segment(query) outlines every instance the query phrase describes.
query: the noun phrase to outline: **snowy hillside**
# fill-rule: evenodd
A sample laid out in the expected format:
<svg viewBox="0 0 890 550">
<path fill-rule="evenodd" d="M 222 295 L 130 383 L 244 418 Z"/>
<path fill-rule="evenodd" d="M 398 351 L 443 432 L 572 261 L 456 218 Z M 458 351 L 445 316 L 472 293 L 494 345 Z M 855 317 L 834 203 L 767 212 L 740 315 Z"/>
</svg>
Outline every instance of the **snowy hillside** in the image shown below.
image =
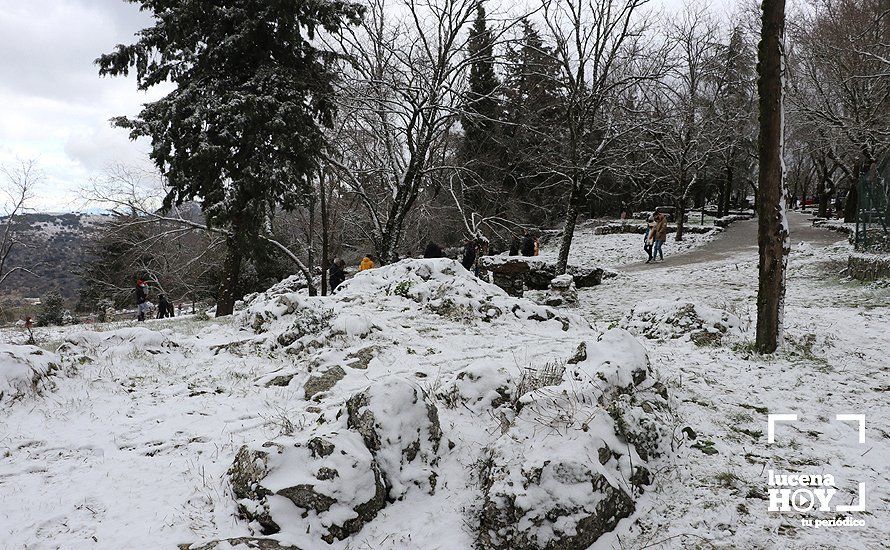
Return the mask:
<svg viewBox="0 0 890 550">
<path fill-rule="evenodd" d="M 16 219 L 16 230 L 23 244 L 15 248 L 9 260 L 11 265 L 28 266 L 38 277 L 19 272 L 11 275 L 4 285 L 4 299 L 14 303 L 26 298 L 38 298 L 53 290 L 58 290 L 66 300 L 76 300 L 81 283 L 80 270 L 90 258 L 90 242 L 104 223 L 110 219 L 109 215 L 70 213 L 59 214 L 43 213 L 26 213 Z"/>
<path fill-rule="evenodd" d="M 579 291 L 579 306 L 569 309 L 546 308 L 478 280 L 452 260 L 409 260 L 356 275 L 335 297 L 310 297 L 293 291 L 289 280 L 247 300 L 232 319 L 207 321 L 194 317 L 101 325 L 96 332 L 70 327 L 42 331 L 40 348 L 17 345 L 23 335 L 7 329 L 0 355 L 0 498 L 11 505 L 0 511 L 0 538 L 7 547 L 98 548 L 242 548 L 257 547 L 423 549 L 778 547 L 838 547 L 853 540 L 860 548 L 879 548 L 888 535 L 888 421 L 886 360 L 890 289 L 845 281 L 837 275 L 847 244 L 796 244 L 789 274 L 788 349 L 768 360 L 751 353 L 754 257 L 743 226 L 657 266 L 631 266 L 599 286 Z M 805 529 L 798 514 L 767 513 L 767 470 L 832 471 L 845 504 L 859 481 L 868 486 L 867 528 Z M 771 446 L 765 442 L 767 412 L 796 412 L 808 423 L 786 428 Z M 854 425 L 827 422 L 836 411 L 867 413 L 867 446 L 859 448 Z M 586 240 L 587 251 L 618 236 Z M 822 307 L 829 295 L 837 307 Z"/>
</svg>

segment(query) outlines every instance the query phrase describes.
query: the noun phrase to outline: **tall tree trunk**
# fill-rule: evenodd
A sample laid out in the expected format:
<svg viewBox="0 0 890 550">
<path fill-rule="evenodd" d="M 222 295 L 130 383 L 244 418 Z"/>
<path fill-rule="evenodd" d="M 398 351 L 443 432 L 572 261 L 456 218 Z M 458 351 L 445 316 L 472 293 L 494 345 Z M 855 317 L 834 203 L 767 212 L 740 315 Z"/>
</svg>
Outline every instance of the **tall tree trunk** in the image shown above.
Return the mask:
<svg viewBox="0 0 890 550">
<path fill-rule="evenodd" d="M 309 201 L 309 229 L 307 233 L 307 284 L 309 296 L 317 296 L 317 290 L 313 282 L 314 264 L 315 260 L 314 247 L 315 221 L 315 196 L 310 194 Z M 324 273 L 322 269 L 322 282 L 325 278 Z"/>
<path fill-rule="evenodd" d="M 827 192 L 827 188 L 823 179 L 818 185 L 817 190 L 818 201 L 819 201 L 818 207 L 818 211 L 817 216 L 823 218 L 827 217 L 827 211 L 831 195 Z"/>
<path fill-rule="evenodd" d="M 321 293 L 323 296 L 328 294 L 328 268 L 330 267 L 329 248 L 329 222 L 326 193 L 326 181 L 325 172 L 321 170 L 319 179 L 320 201 L 321 233 L 321 266 L 322 270 L 321 289 Z"/>
<path fill-rule="evenodd" d="M 224 260 L 216 311 L 216 317 L 220 317 L 232 314 L 237 296 L 237 290 L 242 262 L 243 254 L 240 241 L 238 237 L 240 229 L 237 224 L 232 223 L 232 235 L 227 238 L 226 243 L 226 256 Z"/>
<path fill-rule="evenodd" d="M 573 183 L 567 208 L 566 213 L 555 272 L 556 275 L 561 275 L 566 273 L 568 261 L 573 235 L 579 212 L 579 207 L 583 198 L 583 192 L 580 181 L 576 179 Z"/>
<path fill-rule="evenodd" d="M 762 32 L 758 50 L 758 83 L 760 132 L 759 143 L 759 170 L 757 203 L 758 219 L 759 281 L 757 308 L 756 346 L 759 353 L 774 353 L 781 343 L 782 324 L 785 290 L 785 274 L 789 249 L 787 220 L 785 214 L 785 193 L 783 166 L 783 46 L 785 0 L 764 0 L 762 4 Z"/>
<path fill-rule="evenodd" d="M 566 211 L 566 215 L 561 238 L 559 252 L 556 266 L 555 275 L 564 275 L 567 269 L 568 259 L 574 231 L 578 215 L 578 208 L 571 202 Z"/>
<path fill-rule="evenodd" d="M 723 193 L 720 195 L 721 205 L 717 207 L 717 216 L 729 216 L 729 205 L 730 197 L 732 193 L 733 163 L 734 162 L 731 161 L 726 163 L 726 179 L 723 183 Z"/>
<path fill-rule="evenodd" d="M 684 222 L 686 215 L 685 209 L 686 205 L 686 201 L 684 197 L 675 202 L 675 215 L 676 229 L 675 240 L 679 242 L 683 240 L 684 226 Z"/>
<path fill-rule="evenodd" d="M 845 198 L 844 207 L 844 223 L 852 223 L 856 222 L 858 211 L 858 186 L 860 175 L 862 172 L 862 161 L 860 160 L 855 165 L 853 173 L 853 180 L 849 191 Z"/>
</svg>

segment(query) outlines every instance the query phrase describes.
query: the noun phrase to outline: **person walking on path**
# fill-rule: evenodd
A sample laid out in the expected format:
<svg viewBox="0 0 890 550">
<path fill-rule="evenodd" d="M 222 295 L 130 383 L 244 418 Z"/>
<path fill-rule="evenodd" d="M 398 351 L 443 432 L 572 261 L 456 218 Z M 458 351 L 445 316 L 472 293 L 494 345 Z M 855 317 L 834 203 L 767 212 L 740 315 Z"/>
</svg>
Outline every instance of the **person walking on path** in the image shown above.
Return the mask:
<svg viewBox="0 0 890 550">
<path fill-rule="evenodd" d="M 338 286 L 344 282 L 345 278 L 345 273 L 344 269 L 345 263 L 340 257 L 334 259 L 328 269 L 329 285 L 331 295 L 335 292 Z"/>
<path fill-rule="evenodd" d="M 512 236 L 509 249 L 509 256 L 515 256 L 519 255 L 522 244 L 522 240 L 518 234 L 514 233 Z"/>
<path fill-rule="evenodd" d="M 653 259 L 653 246 L 655 234 L 654 230 L 655 226 L 654 217 L 650 215 L 647 221 L 647 227 L 644 236 L 644 249 L 648 256 L 647 263 L 651 263 Z"/>
<path fill-rule="evenodd" d="M 362 258 L 359 268 L 360 271 L 364 271 L 375 268 L 374 258 L 371 254 L 367 254 L 366 256 Z"/>
<path fill-rule="evenodd" d="M 136 296 L 138 316 L 137 320 L 141 322 L 145 321 L 145 316 L 149 309 L 149 304 L 147 300 L 148 296 L 148 290 L 147 283 L 138 277 L 136 285 Z"/>
<path fill-rule="evenodd" d="M 667 236 L 667 220 L 663 213 L 657 211 L 655 214 L 654 239 L 652 255 L 654 262 L 658 256 L 662 262 L 664 259 L 662 248 Z"/>
</svg>

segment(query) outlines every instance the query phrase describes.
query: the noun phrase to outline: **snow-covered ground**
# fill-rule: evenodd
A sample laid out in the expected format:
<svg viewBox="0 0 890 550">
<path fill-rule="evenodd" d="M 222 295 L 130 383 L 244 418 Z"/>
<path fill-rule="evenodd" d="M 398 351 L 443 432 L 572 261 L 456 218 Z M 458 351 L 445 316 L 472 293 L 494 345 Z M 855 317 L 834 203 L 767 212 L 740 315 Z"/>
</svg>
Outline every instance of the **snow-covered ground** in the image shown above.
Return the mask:
<svg viewBox="0 0 890 550">
<path fill-rule="evenodd" d="M 646 260 L 647 256 L 643 248 L 644 240 L 642 234 L 630 233 L 606 235 L 594 235 L 594 228 L 602 223 L 599 219 L 593 223 L 582 223 L 576 229 L 569 257 L 569 264 L 611 268 Z M 719 230 L 712 233 L 699 234 L 685 233 L 683 241 L 676 242 L 671 234 L 663 247 L 665 257 L 681 254 L 695 249 L 712 240 L 719 234 Z M 558 254 L 559 242 L 558 238 L 541 247 L 540 258 L 546 260 L 555 260 Z M 628 223 L 643 223 L 638 221 L 628 221 Z"/>
<path fill-rule="evenodd" d="M 0 548 L 166 548 L 204 540 L 261 535 L 241 518 L 227 471 L 241 448 L 261 450 L 265 440 L 298 451 L 290 467 L 270 459 L 269 488 L 308 479 L 304 465 L 322 459 L 294 448 L 321 433 L 361 464 L 369 460 L 347 401 L 369 391 L 365 409 L 387 420 L 376 423 L 383 434 L 394 419 L 422 437 L 406 447 L 390 432 L 373 458 L 390 480 L 389 496 L 399 495 L 356 533 L 331 548 L 472 548 L 481 511 L 510 490 L 510 476 L 552 457 L 597 467 L 616 487 L 628 469 L 627 457 L 600 462 L 584 453 L 605 442 L 615 449 L 609 416 L 597 415 L 597 402 L 638 364 L 645 348 L 653 367 L 648 379 L 664 381 L 670 393 L 671 416 L 661 418 L 672 431 L 660 456 L 628 455 L 651 471 L 653 483 L 641 493 L 631 489 L 637 510 L 591 548 L 881 548 L 890 537 L 889 421 L 890 288 L 845 280 L 840 273 L 850 248 L 837 236 L 800 231 L 808 239 L 793 248 L 788 279 L 785 350 L 768 359 L 752 353 L 756 288 L 756 242 L 751 246 L 751 222 L 743 222 L 682 256 L 668 240 L 665 264 L 636 266 L 642 252 L 640 235 L 595 236 L 581 231 L 572 253 L 578 262 L 607 266 L 634 264 L 599 286 L 579 291 L 580 305 L 560 312 L 515 299 L 441 268 L 423 278 L 411 269 L 359 276 L 340 298 L 309 301 L 282 288 L 256 298 L 249 310 L 223 322 L 189 317 L 145 323 L 110 323 L 91 333 L 81 326 L 40 331 L 36 368 L 55 372 L 46 384 L 6 383 L 24 395 L 0 400 Z M 838 492 L 835 503 L 849 504 L 859 482 L 866 483 L 866 509 L 850 515 L 867 523 L 864 527 L 801 527 L 801 513 L 768 513 L 768 471 L 834 475 Z M 278 495 L 266 500 L 272 519 L 293 518 L 276 536 L 307 548 L 328 547 L 321 536 L 340 520 L 350 497 L 338 494 L 336 507 L 300 519 Z M 550 483 L 514 496 L 533 510 L 545 511 L 548 505 L 581 506 L 591 490 L 575 493 Z M 555 391 L 525 393 L 527 366 L 549 377 L 553 362 L 567 367 Z M 581 429 L 539 431 L 543 411 L 557 411 L 547 425 L 573 426 L 561 396 L 571 394 L 575 417 L 591 415 Z M 798 413 L 799 422 L 779 424 L 774 444 L 766 443 L 767 413 Z M 855 423 L 833 421 L 837 413 L 866 414 L 866 443 L 859 444 Z M 436 404 L 440 436 L 412 406 L 429 402 Z M 529 512 L 539 543 L 560 529 Z M 22 381 L 22 347 L 7 356 L 8 371 Z M 598 371 L 612 381 L 598 389 L 578 381 Z M 565 364 L 581 341 L 588 345 L 587 360 Z M 0 343 L 24 341 L 21 333 L 0 332 Z M 500 473 L 502 482 L 478 480 L 480 471 Z M 357 488 L 374 490 L 365 477 L 355 477 Z M 430 473 L 436 473 L 435 492 L 430 496 Z M 495 406 L 504 399 L 525 405 Z"/>
</svg>

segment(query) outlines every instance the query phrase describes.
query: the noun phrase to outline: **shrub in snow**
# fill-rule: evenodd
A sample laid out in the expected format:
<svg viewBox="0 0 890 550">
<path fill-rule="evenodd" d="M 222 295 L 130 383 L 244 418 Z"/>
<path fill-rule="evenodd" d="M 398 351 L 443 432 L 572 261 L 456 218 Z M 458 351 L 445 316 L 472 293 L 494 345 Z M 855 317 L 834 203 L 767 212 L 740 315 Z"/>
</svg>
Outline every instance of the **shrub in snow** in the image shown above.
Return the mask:
<svg viewBox="0 0 890 550">
<path fill-rule="evenodd" d="M 703 345 L 719 343 L 727 333 L 740 327 L 741 323 L 738 317 L 728 312 L 708 306 L 688 302 L 659 299 L 651 299 L 639 303 L 622 319 L 621 326 L 635 333 L 651 339 L 673 339 L 687 337 L 696 344 Z"/>
<path fill-rule="evenodd" d="M 402 498 L 413 488 L 431 494 L 436 490 L 439 453 L 442 434 L 436 406 L 415 386 L 400 378 L 389 377 L 350 397 L 333 422 L 320 424 L 299 437 L 288 437 L 265 443 L 261 448 L 242 447 L 228 472 L 240 515 L 251 523 L 257 531 L 268 534 L 291 530 L 316 536 L 328 542 L 348 537 L 374 518 L 387 503 Z"/>
<path fill-rule="evenodd" d="M 63 325 L 64 303 L 59 291 L 53 291 L 42 297 L 36 320 L 36 324 L 40 326 Z"/>
<path fill-rule="evenodd" d="M 59 369 L 59 357 L 32 345 L 0 345 L 0 401 L 17 399 L 25 395 L 37 393 L 49 383 L 48 377 Z"/>
</svg>

